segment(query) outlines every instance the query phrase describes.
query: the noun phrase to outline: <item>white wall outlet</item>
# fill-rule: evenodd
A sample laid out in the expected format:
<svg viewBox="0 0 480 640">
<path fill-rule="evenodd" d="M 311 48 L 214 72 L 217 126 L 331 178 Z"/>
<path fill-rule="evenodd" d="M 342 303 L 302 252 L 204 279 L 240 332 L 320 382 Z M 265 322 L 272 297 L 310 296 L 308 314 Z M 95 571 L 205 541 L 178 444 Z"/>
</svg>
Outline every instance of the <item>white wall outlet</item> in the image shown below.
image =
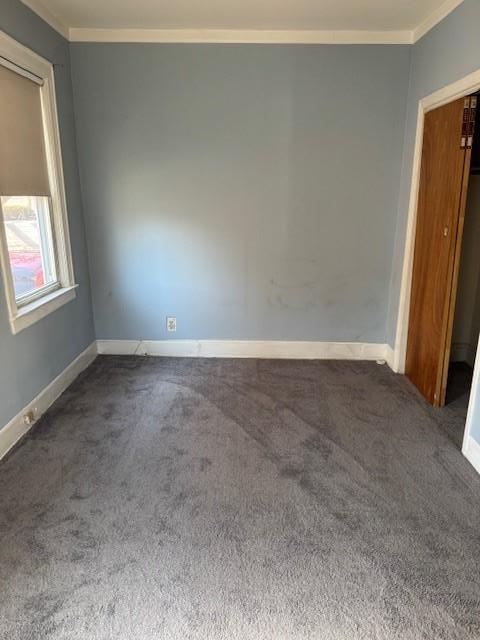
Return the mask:
<svg viewBox="0 0 480 640">
<path fill-rule="evenodd" d="M 35 421 L 35 414 L 33 410 L 29 410 L 23 417 L 24 423 L 28 426 L 33 425 Z"/>
<path fill-rule="evenodd" d="M 176 317 L 167 317 L 166 319 L 166 323 L 167 331 L 170 332 L 176 332 Z"/>
</svg>

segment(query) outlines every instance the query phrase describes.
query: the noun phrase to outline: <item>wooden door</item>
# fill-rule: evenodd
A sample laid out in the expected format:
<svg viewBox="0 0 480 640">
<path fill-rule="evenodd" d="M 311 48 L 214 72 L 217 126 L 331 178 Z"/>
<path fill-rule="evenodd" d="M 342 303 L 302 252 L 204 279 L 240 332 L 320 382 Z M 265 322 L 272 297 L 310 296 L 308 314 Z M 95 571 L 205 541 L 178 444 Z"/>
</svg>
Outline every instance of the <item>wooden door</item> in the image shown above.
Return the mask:
<svg viewBox="0 0 480 640">
<path fill-rule="evenodd" d="M 476 98 L 462 98 L 427 113 L 425 118 L 412 281 L 406 363 L 406 375 L 433 406 L 444 406 L 452 330 L 467 190 L 471 156 Z"/>
</svg>

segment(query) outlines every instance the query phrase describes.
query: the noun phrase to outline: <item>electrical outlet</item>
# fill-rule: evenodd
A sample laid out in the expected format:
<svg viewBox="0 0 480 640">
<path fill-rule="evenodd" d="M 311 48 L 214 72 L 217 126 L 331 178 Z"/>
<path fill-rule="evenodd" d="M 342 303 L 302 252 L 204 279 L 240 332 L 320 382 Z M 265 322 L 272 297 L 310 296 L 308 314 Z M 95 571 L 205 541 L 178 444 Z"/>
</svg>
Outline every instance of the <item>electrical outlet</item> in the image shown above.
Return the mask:
<svg viewBox="0 0 480 640">
<path fill-rule="evenodd" d="M 29 410 L 23 417 L 24 423 L 28 426 L 33 425 L 33 424 L 35 421 L 35 414 L 33 410 Z"/>
<path fill-rule="evenodd" d="M 167 317 L 166 319 L 166 323 L 167 331 L 170 332 L 176 332 L 176 317 Z"/>
</svg>

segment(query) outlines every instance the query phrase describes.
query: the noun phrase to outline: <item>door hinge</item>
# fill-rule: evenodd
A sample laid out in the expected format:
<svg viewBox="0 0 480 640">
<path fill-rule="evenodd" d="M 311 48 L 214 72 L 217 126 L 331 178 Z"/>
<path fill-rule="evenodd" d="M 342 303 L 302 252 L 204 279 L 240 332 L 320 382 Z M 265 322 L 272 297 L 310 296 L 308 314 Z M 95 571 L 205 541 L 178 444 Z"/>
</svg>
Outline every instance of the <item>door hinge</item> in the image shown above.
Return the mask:
<svg viewBox="0 0 480 640">
<path fill-rule="evenodd" d="M 469 126 L 467 140 L 467 149 L 471 149 L 473 145 L 474 135 L 475 131 L 476 117 L 477 101 L 477 97 L 473 96 L 470 100 L 470 105 Z"/>
<path fill-rule="evenodd" d="M 477 102 L 477 96 L 464 98 L 464 104 L 462 125 L 461 140 L 460 147 L 463 149 L 472 149 L 473 144 L 475 129 Z"/>
<path fill-rule="evenodd" d="M 461 141 L 460 145 L 461 149 L 465 149 L 467 144 L 467 139 L 469 134 L 470 120 L 470 96 L 464 99 L 463 119 L 462 124 Z"/>
</svg>

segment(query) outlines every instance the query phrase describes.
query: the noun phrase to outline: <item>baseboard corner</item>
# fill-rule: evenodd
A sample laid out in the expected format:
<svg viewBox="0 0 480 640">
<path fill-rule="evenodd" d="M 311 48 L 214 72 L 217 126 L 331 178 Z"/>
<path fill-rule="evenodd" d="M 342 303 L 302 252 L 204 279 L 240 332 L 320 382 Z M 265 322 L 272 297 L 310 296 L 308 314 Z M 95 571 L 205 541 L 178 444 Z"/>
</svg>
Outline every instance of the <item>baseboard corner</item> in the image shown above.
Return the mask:
<svg viewBox="0 0 480 640">
<path fill-rule="evenodd" d="M 392 371 L 396 372 L 395 367 L 395 352 L 393 348 L 387 343 L 384 348 L 385 350 L 385 360 L 387 364 Z"/>
</svg>

